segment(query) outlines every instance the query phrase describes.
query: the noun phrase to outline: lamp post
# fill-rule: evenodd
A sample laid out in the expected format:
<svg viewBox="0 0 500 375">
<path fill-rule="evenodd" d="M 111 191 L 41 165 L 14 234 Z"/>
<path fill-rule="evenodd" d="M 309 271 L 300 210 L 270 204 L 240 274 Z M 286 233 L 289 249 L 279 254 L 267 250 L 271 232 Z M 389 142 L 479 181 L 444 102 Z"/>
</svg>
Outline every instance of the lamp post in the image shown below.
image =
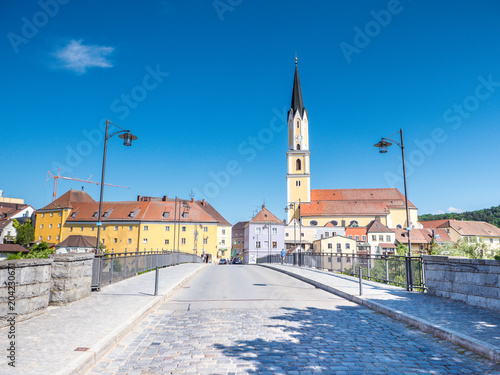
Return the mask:
<svg viewBox="0 0 500 375">
<path fill-rule="evenodd" d="M 107 151 L 107 143 L 110 138 L 117 134 L 120 134 L 119 137 L 124 140 L 124 146 L 131 146 L 132 141 L 137 139 L 137 136 L 131 134 L 130 130 L 126 130 L 112 123 L 107 118 L 106 123 L 103 160 L 100 191 L 100 195 L 98 215 L 97 222 L 97 243 L 96 254 L 100 254 L 100 234 L 102 214 L 103 194 L 105 174 L 106 159 Z M 108 135 L 109 129 L 110 124 L 115 126 L 121 129 L 112 133 Z"/>
<path fill-rule="evenodd" d="M 287 212 L 291 209 L 293 209 L 294 229 L 294 247 L 296 251 L 296 219 L 297 221 L 296 214 L 297 213 L 296 209 L 298 209 L 299 223 L 299 242 L 300 244 L 298 254 L 299 261 L 298 259 L 298 264 L 300 267 L 300 257 L 302 248 L 301 243 L 301 229 L 300 210 L 300 198 L 298 202 L 290 202 L 285 209 L 285 212 Z"/>
<path fill-rule="evenodd" d="M 403 135 L 403 131 L 401 128 L 399 131 L 385 138 L 381 138 L 381 141 L 374 145 L 374 146 L 379 148 L 379 153 L 387 153 L 387 148 L 392 145 L 391 141 L 400 147 L 402 152 L 402 162 L 404 183 L 405 203 L 407 225 L 406 229 L 408 238 L 408 256 L 411 257 L 411 226 L 410 222 L 408 202 L 407 193 L 406 170 L 405 165 L 404 142 Z M 411 259 L 409 258 L 408 274 L 407 283 L 408 281 L 407 290 L 411 289 L 412 281 Z M 400 142 L 389 138 L 399 133 L 400 137 Z"/>
</svg>

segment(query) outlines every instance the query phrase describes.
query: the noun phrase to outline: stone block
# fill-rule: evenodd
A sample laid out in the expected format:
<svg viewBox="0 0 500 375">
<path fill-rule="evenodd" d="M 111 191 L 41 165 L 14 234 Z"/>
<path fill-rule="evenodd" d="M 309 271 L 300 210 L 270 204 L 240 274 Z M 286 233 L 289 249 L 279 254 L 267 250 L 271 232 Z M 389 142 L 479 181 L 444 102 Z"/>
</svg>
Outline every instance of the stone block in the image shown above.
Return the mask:
<svg viewBox="0 0 500 375">
<path fill-rule="evenodd" d="M 466 294 L 456 293 L 452 292 L 451 294 L 450 292 L 450 299 L 456 300 L 459 301 L 466 303 L 468 303 L 468 295 Z"/>
<path fill-rule="evenodd" d="M 24 267 L 16 270 L 20 273 L 20 285 L 32 284 L 37 282 L 37 267 Z"/>
<path fill-rule="evenodd" d="M 18 315 L 22 315 L 30 313 L 30 304 L 29 299 L 25 298 L 23 299 L 16 299 L 15 307 L 15 311 Z"/>
<path fill-rule="evenodd" d="M 490 309 L 497 311 L 500 311 L 500 299 L 498 298 L 487 298 L 487 308 Z"/>
<path fill-rule="evenodd" d="M 48 296 L 43 295 L 41 296 L 34 297 L 29 299 L 30 311 L 30 313 L 42 309 L 46 308 L 48 305 Z"/>
<path fill-rule="evenodd" d="M 69 268 L 61 265 L 55 262 L 52 268 L 51 277 L 54 279 L 61 279 L 70 277 L 70 272 Z"/>
<path fill-rule="evenodd" d="M 487 300 L 489 300 L 485 297 L 469 295 L 468 297 L 468 301 L 467 301 L 469 305 L 481 307 L 483 308 L 487 308 L 488 305 Z"/>
<path fill-rule="evenodd" d="M 451 292 L 437 291 L 436 290 L 434 295 L 445 298 L 450 298 L 451 294 Z"/>
<path fill-rule="evenodd" d="M 50 282 L 39 283 L 39 295 L 48 295 L 50 292 Z"/>
<path fill-rule="evenodd" d="M 51 293 L 54 291 L 64 291 L 65 289 L 65 279 L 53 279 L 51 283 L 50 284 L 50 289 Z"/>
</svg>

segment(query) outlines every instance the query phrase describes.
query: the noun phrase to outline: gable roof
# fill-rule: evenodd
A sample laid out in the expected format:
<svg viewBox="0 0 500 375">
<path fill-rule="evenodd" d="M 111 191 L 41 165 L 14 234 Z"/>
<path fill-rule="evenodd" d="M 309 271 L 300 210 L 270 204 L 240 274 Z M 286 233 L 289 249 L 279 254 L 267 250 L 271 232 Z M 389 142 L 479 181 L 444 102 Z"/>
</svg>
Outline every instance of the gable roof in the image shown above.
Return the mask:
<svg viewBox="0 0 500 375">
<path fill-rule="evenodd" d="M 231 225 L 214 207 L 210 205 L 207 201 L 203 200 L 204 201 L 196 201 L 197 204 L 216 220 L 217 220 L 220 226 L 231 226 Z"/>
<path fill-rule="evenodd" d="M 366 230 L 367 228 L 367 233 L 394 233 L 394 231 L 390 229 L 379 221 L 377 220 L 373 220 L 367 225 Z"/>
<path fill-rule="evenodd" d="M 64 247 L 81 247 L 96 248 L 97 242 L 97 238 L 93 236 L 71 235 L 69 235 L 65 240 L 54 246 L 57 248 Z"/>
<path fill-rule="evenodd" d="M 27 253 L 31 250 L 29 250 L 18 244 L 0 244 L 0 252 L 3 253 L 16 253 L 20 252 Z"/>
<path fill-rule="evenodd" d="M 465 236 L 472 236 L 495 237 L 500 237 L 500 228 L 497 227 L 489 223 L 482 221 L 466 221 L 452 220 L 448 220 L 439 226 L 439 228 L 448 228 L 450 227 L 456 230 L 460 235 Z"/>
<path fill-rule="evenodd" d="M 50 210 L 66 208 L 72 208 L 74 203 L 86 203 L 95 202 L 95 200 L 88 194 L 84 191 L 71 189 L 52 202 L 44 207 L 38 211 L 46 210 Z"/>
<path fill-rule="evenodd" d="M 265 206 L 266 205 L 262 205 L 262 207 L 261 211 L 250 220 L 249 223 L 268 223 L 283 224 L 283 221 L 280 220 L 268 210 Z"/>
<path fill-rule="evenodd" d="M 419 222 L 423 227 L 424 228 L 430 228 L 430 229 L 439 227 L 441 225 L 449 221 L 448 219 L 440 219 L 442 220 L 437 220 L 425 221 Z"/>
<path fill-rule="evenodd" d="M 427 228 L 423 228 L 419 229 L 411 229 L 411 240 L 412 244 L 428 244 L 431 242 L 433 234 L 433 229 Z M 453 242 L 452 241 L 445 228 L 438 228 L 434 230 L 435 236 L 435 243 Z M 396 237 L 396 242 L 407 244 L 408 242 L 407 231 L 404 229 L 395 229 Z"/>
</svg>

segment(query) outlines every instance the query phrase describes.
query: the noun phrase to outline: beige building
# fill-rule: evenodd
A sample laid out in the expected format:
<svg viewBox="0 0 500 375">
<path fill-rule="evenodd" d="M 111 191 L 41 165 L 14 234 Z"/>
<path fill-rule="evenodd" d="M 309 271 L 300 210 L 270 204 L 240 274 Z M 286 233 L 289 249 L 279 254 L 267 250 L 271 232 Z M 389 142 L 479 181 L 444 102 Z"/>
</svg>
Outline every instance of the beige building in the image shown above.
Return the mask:
<svg viewBox="0 0 500 375">
<path fill-rule="evenodd" d="M 313 253 L 336 253 L 351 254 L 355 254 L 357 249 L 357 241 L 343 236 L 334 236 L 313 241 Z"/>
</svg>

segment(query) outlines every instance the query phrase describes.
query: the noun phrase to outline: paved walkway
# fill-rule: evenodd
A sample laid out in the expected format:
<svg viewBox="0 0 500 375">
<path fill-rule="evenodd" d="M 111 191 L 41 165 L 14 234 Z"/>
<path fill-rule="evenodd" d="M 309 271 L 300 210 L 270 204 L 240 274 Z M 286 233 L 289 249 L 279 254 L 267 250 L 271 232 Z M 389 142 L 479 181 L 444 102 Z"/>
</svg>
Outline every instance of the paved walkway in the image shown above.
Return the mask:
<svg viewBox="0 0 500 375">
<path fill-rule="evenodd" d="M 500 314 L 494 311 L 470 306 L 458 301 L 454 301 L 417 292 L 408 292 L 404 289 L 380 283 L 363 280 L 363 295 L 359 296 L 359 279 L 349 276 L 320 270 L 283 265 L 263 265 L 310 283 L 318 287 L 419 328 L 424 331 L 435 335 L 499 362 L 500 362 Z"/>
<path fill-rule="evenodd" d="M 50 307 L 46 313 L 23 322 L 16 323 L 16 368 L 8 367 L 6 355 L 0 355 L 0 374 L 76 374 L 92 367 L 99 359 L 157 307 L 193 276 L 207 265 L 188 263 L 160 270 L 159 295 L 154 297 L 154 272 L 143 274 L 102 288 L 100 292 L 93 292 L 89 298 L 61 307 Z M 7 328 L 0 329 L 0 342 L 2 350 L 7 348 Z"/>
</svg>

